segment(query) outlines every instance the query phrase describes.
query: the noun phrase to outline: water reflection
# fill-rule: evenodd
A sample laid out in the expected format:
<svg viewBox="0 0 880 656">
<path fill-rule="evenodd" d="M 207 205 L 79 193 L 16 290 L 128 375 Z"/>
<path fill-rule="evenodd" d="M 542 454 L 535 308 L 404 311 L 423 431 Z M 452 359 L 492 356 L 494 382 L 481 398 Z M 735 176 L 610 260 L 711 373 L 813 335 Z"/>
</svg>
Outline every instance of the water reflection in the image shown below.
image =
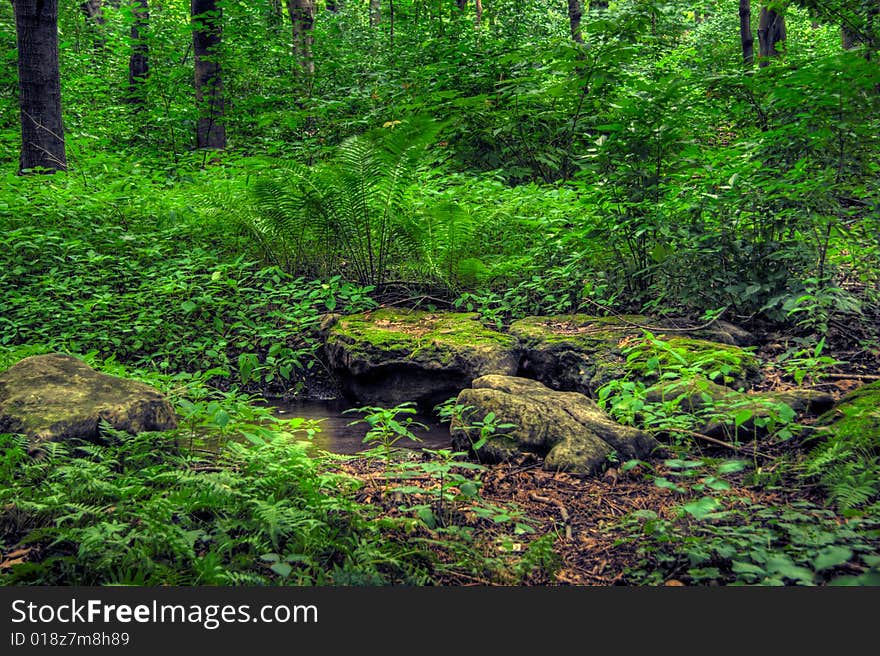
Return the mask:
<svg viewBox="0 0 880 656">
<path fill-rule="evenodd" d="M 363 439 L 370 427 L 365 423 L 351 424 L 364 416 L 357 412 L 343 413 L 352 405 L 341 400 L 323 401 L 302 401 L 285 403 L 268 400 L 268 404 L 275 408 L 275 414 L 281 418 L 289 418 L 300 417 L 304 419 L 318 420 L 321 431 L 311 439 L 316 449 L 342 454 L 352 454 L 371 448 L 375 444 L 364 444 Z M 405 416 L 428 426 L 427 430 L 419 427 L 413 427 L 412 432 L 422 441 L 418 442 L 402 439 L 394 446 L 413 449 L 431 449 L 450 448 L 451 442 L 448 424 L 441 424 L 437 417 L 421 414 Z"/>
</svg>

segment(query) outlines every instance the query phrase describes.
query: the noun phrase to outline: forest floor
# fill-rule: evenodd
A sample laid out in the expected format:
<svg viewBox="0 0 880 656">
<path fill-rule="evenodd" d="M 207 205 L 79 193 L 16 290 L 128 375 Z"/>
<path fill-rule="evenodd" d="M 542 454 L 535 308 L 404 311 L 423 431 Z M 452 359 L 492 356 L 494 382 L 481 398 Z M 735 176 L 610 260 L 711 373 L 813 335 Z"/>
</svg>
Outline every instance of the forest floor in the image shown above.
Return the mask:
<svg viewBox="0 0 880 656">
<path fill-rule="evenodd" d="M 730 487 L 724 495 L 728 503 L 748 515 L 751 508 L 784 508 L 804 501 L 819 507 L 826 503 L 820 489 L 791 474 L 791 461 L 803 447 L 796 438 L 789 441 L 759 444 L 760 456 L 717 444 L 693 444 L 685 455 L 681 449 L 665 448 L 648 462 L 624 472 L 619 466 L 607 469 L 602 477 L 589 477 L 543 470 L 539 458 L 527 455 L 517 462 L 488 465 L 481 477 L 481 499 L 499 506 L 514 504 L 533 522 L 535 536 L 554 534 L 553 547 L 557 562 L 552 578 L 539 568 L 522 579 L 521 585 L 611 586 L 632 584 L 627 572 L 650 565 L 640 547 L 638 523 L 622 524 L 624 518 L 643 510 L 669 522 L 682 521 L 682 504 L 698 496 L 691 491 L 656 485 L 657 478 L 677 480 L 663 458 L 688 458 L 710 462 L 735 458 L 751 460 L 749 470 L 724 477 Z M 823 355 L 839 362 L 820 379 L 807 385 L 829 393 L 837 399 L 865 383 L 880 379 L 880 352 L 864 347 L 866 340 L 847 326 L 829 330 L 829 348 Z M 363 482 L 358 500 L 382 506 L 389 515 L 397 515 L 400 498 L 384 493 L 383 475 L 388 464 L 379 459 L 357 458 L 340 460 L 339 469 Z M 768 363 L 785 350 L 788 338 L 783 334 L 764 333 L 758 355 Z M 782 391 L 796 386 L 770 368 L 759 389 Z M 454 570 L 437 582 L 442 585 L 486 585 L 492 582 L 459 575 Z M 474 522 L 472 517 L 470 523 L 488 546 L 493 544 L 495 528 L 488 522 Z M 673 574 L 664 577 L 662 585 L 686 585 Z M 755 483 L 754 470 L 761 471 L 763 482 Z"/>
</svg>

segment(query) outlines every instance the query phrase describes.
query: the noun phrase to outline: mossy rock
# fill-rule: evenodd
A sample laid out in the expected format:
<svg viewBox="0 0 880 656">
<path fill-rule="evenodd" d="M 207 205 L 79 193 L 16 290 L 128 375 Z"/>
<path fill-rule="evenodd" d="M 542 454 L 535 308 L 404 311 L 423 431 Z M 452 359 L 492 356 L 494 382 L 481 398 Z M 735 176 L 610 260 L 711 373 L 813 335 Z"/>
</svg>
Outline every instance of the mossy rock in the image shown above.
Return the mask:
<svg viewBox="0 0 880 656">
<path fill-rule="evenodd" d="M 646 392 L 646 400 L 651 403 L 674 402 L 683 413 L 693 414 L 702 418 L 703 422 L 696 427 L 697 432 L 720 439 L 731 441 L 766 437 L 771 429 L 781 427 L 788 422 L 821 413 L 833 404 L 833 397 L 827 393 L 809 389 L 796 389 L 778 392 L 747 393 L 720 385 L 702 377 L 695 377 L 685 380 L 665 381 L 651 386 Z"/>
<path fill-rule="evenodd" d="M 644 353 L 627 359 L 626 368 L 627 374 L 632 378 L 649 379 L 656 376 L 655 371 L 664 372 L 679 369 L 698 370 L 711 380 L 736 388 L 749 386 L 760 378 L 761 370 L 759 361 L 752 353 L 738 346 L 689 337 L 674 336 L 670 337 L 658 336 L 657 340 L 663 345 L 645 347 Z M 649 370 L 647 365 L 649 358 L 656 358 L 653 370 Z"/>
<path fill-rule="evenodd" d="M 470 451 L 480 440 L 480 429 L 474 422 L 483 421 L 491 412 L 499 424 L 513 424 L 513 428 L 499 432 L 476 452 L 481 460 L 495 462 L 512 460 L 528 452 L 544 459 L 543 466 L 548 470 L 595 475 L 605 468 L 612 453 L 623 459 L 647 459 L 658 444 L 651 436 L 637 429 L 618 424 L 587 397 L 579 393 L 554 391 L 537 381 L 512 376 L 486 375 L 473 381 L 473 388 L 461 391 L 456 402 L 465 409 L 461 417 L 454 420 L 451 429 L 453 444 L 459 450 Z"/>
<path fill-rule="evenodd" d="M 520 340 L 524 350 L 520 374 L 535 379 L 556 390 L 575 391 L 592 397 L 601 385 L 608 381 L 625 375 L 624 360 L 621 349 L 625 344 L 624 340 L 636 337 L 642 333 L 640 329 L 626 322 L 643 325 L 649 324 L 649 318 L 639 315 L 631 315 L 620 318 L 583 315 L 528 316 L 511 324 L 509 332 Z"/>
<path fill-rule="evenodd" d="M 483 327 L 476 313 L 452 313 L 382 309 L 374 311 L 339 318 L 328 332 L 324 348 L 329 363 L 347 395 L 358 402 L 388 405 L 396 405 L 405 401 L 414 401 L 424 405 L 440 402 L 466 388 L 474 378 L 490 373 L 515 374 L 521 357 L 517 338 Z"/>
<path fill-rule="evenodd" d="M 829 410 L 821 415 L 815 424 L 821 433 L 843 439 L 850 439 L 862 445 L 868 444 L 876 453 L 880 453 L 880 381 L 857 388 L 843 397 Z"/>
<path fill-rule="evenodd" d="M 652 319 L 641 315 L 630 315 L 619 317 L 595 317 L 587 315 L 556 315 L 531 317 L 512 323 L 510 333 L 520 339 L 525 351 L 520 374 L 539 380 L 554 389 L 575 391 L 594 397 L 598 389 L 609 381 L 625 377 L 650 381 L 654 373 L 647 367 L 649 358 L 656 357 L 653 368 L 700 368 L 735 387 L 747 387 L 760 377 L 760 366 L 754 355 L 734 344 L 716 342 L 678 334 L 667 336 L 660 331 L 654 336 L 665 345 L 661 347 L 644 346 L 644 356 L 627 357 L 630 347 L 638 347 L 645 331 L 639 326 L 652 326 Z"/>
<path fill-rule="evenodd" d="M 173 408 L 161 393 L 146 384 L 97 372 L 77 358 L 62 354 L 48 354 L 25 358 L 0 374 L 0 433 L 18 433 L 26 435 L 36 442 L 70 439 L 94 439 L 98 436 L 100 423 L 103 419 L 116 429 L 134 434 L 146 431 L 160 431 L 175 428 L 177 424 Z"/>
</svg>

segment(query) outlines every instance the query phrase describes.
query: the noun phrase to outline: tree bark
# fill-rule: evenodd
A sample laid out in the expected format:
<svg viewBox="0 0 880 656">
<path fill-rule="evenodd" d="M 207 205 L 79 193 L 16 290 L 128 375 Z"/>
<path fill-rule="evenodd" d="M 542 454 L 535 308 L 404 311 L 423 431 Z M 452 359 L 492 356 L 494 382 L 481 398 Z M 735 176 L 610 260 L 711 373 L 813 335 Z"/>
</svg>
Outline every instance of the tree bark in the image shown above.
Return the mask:
<svg viewBox="0 0 880 656">
<path fill-rule="evenodd" d="M 369 8 L 370 22 L 371 27 L 377 27 L 381 22 L 381 7 L 380 0 L 370 0 L 369 4 Z"/>
<path fill-rule="evenodd" d="M 288 12 L 292 24 L 294 57 L 306 81 L 314 76 L 315 70 L 312 48 L 314 40 L 313 29 L 316 12 L 315 0 L 288 0 Z"/>
<path fill-rule="evenodd" d="M 106 21 L 103 14 L 102 4 L 102 0 L 86 0 L 81 3 L 81 8 L 86 17 L 91 21 L 98 25 L 104 25 Z"/>
<path fill-rule="evenodd" d="M 197 149 L 224 149 L 226 145 L 226 136 L 224 120 L 224 101 L 221 66 L 218 58 L 222 35 L 222 12 L 216 0 L 191 0 L 191 14 L 193 25 L 193 48 L 195 63 L 195 88 L 198 111 L 197 134 Z"/>
<path fill-rule="evenodd" d="M 776 47 L 778 43 L 784 42 L 786 38 L 786 30 L 784 16 L 766 7 L 761 7 L 758 31 L 759 49 L 760 58 L 759 63 L 759 67 L 766 67 L 769 63 L 769 58 L 776 57 L 780 54 Z"/>
<path fill-rule="evenodd" d="M 582 8 L 581 10 L 580 0 L 568 0 L 568 13 L 570 25 L 570 31 L 573 41 L 578 44 L 583 44 L 584 42 L 583 36 L 581 30 Z"/>
<path fill-rule="evenodd" d="M 475 0 L 475 25 L 480 27 L 482 20 L 483 8 L 482 4 L 482 0 Z"/>
<path fill-rule="evenodd" d="M 843 49 L 848 50 L 852 49 L 862 41 L 857 33 L 850 29 L 845 25 L 841 25 L 841 45 Z"/>
<path fill-rule="evenodd" d="M 142 90 L 142 85 L 149 74 L 149 47 L 146 37 L 146 32 L 149 22 L 149 13 L 148 0 L 132 0 L 133 8 L 133 21 L 130 32 L 131 46 L 132 50 L 129 61 L 128 102 L 134 105 L 139 109 L 143 107 L 144 101 Z"/>
<path fill-rule="evenodd" d="M 741 41 L 743 62 L 747 67 L 752 68 L 754 61 L 754 39 L 751 28 L 751 21 L 750 0 L 739 0 L 740 35 Z"/>
<path fill-rule="evenodd" d="M 19 96 L 22 143 L 20 157 L 20 173 L 39 167 L 52 171 L 63 170 L 67 168 L 62 115 L 58 50 L 58 0 L 13 0 L 16 25 L 18 56 Z"/>
</svg>

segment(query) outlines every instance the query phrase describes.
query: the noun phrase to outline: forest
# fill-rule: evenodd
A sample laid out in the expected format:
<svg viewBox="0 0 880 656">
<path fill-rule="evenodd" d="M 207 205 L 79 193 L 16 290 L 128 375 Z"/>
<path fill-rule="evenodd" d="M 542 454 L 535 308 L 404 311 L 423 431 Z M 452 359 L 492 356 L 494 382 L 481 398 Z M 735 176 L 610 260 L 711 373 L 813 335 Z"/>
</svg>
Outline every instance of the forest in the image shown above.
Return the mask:
<svg viewBox="0 0 880 656">
<path fill-rule="evenodd" d="M 205 0 L 10 0 L 0 10 L 0 586 L 851 586 L 880 585 L 880 4 L 871 0 Z"/>
</svg>

